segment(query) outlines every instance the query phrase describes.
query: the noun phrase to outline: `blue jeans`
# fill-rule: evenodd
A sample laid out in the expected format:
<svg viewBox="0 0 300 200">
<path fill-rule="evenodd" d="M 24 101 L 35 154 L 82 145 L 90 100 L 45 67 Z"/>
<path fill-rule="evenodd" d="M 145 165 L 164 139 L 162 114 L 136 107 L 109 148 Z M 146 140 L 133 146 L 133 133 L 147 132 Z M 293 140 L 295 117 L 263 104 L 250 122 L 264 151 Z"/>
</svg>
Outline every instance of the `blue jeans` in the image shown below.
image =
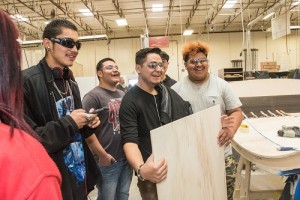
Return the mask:
<svg viewBox="0 0 300 200">
<path fill-rule="evenodd" d="M 129 190 L 132 179 L 133 170 L 132 169 L 125 158 L 122 160 L 117 162 L 112 164 L 112 165 L 104 167 L 100 166 L 100 170 L 102 174 L 102 181 L 101 185 L 97 183 L 98 191 L 98 195 L 97 200 L 128 200 L 129 194 Z"/>
</svg>

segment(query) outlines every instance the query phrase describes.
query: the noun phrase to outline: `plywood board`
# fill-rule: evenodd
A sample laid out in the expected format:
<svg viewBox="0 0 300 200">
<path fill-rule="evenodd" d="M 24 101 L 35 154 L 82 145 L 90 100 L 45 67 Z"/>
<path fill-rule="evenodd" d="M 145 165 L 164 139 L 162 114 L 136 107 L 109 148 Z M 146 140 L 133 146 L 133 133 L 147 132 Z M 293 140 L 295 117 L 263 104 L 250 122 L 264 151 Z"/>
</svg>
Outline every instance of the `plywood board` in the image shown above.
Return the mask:
<svg viewBox="0 0 300 200">
<path fill-rule="evenodd" d="M 197 200 L 201 199 L 210 200 L 227 200 L 225 174 L 224 148 L 217 145 L 217 136 L 221 128 L 220 118 L 221 114 L 219 106 L 217 105 L 176 121 L 151 131 L 152 149 L 155 161 L 163 157 L 168 161 L 168 171 L 167 178 L 162 182 L 157 184 L 158 196 L 160 200 Z"/>
</svg>

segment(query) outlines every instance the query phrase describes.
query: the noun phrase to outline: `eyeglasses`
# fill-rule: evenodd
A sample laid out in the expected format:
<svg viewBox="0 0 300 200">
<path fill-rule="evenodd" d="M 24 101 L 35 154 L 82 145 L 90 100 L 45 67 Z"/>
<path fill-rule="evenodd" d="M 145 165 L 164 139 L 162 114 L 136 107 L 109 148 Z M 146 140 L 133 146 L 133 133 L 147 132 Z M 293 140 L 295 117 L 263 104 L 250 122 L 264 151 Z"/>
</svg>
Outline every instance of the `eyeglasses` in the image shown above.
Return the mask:
<svg viewBox="0 0 300 200">
<path fill-rule="evenodd" d="M 151 69 L 156 69 L 158 65 L 161 69 L 163 67 L 163 63 L 161 62 L 151 62 L 146 65 Z"/>
<path fill-rule="evenodd" d="M 78 41 L 75 42 L 73 39 L 67 38 L 51 38 L 50 40 L 53 42 L 57 43 L 65 47 L 70 48 L 74 48 L 72 47 L 76 46 L 77 50 L 80 50 L 82 43 Z"/>
<path fill-rule="evenodd" d="M 117 71 L 118 70 L 118 66 L 114 65 L 116 66 L 112 65 L 108 65 L 103 67 L 107 70 L 112 70 L 114 67 Z"/>
<path fill-rule="evenodd" d="M 208 59 L 202 59 L 204 58 L 200 59 L 192 59 L 189 61 L 192 65 L 196 65 L 199 61 L 200 64 L 206 64 L 208 61 Z"/>
</svg>

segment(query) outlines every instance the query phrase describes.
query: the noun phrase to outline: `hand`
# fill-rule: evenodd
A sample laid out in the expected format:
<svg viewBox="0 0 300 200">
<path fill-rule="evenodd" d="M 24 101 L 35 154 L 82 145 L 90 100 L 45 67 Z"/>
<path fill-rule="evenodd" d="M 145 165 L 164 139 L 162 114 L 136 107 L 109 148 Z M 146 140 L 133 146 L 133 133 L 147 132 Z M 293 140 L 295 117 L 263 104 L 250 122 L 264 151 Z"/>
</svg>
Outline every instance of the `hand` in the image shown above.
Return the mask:
<svg viewBox="0 0 300 200">
<path fill-rule="evenodd" d="M 231 142 L 231 141 L 233 138 L 235 133 L 232 130 L 232 129 L 225 127 L 227 128 L 222 128 L 219 133 L 218 136 L 218 142 L 219 146 L 224 146 L 222 145 L 228 146 Z"/>
<path fill-rule="evenodd" d="M 87 124 L 87 115 L 85 111 L 86 110 L 80 109 L 75 109 L 77 110 L 73 110 L 70 115 L 77 125 L 78 127 L 78 129 L 80 129 Z"/>
<path fill-rule="evenodd" d="M 223 115 L 222 114 L 221 119 L 222 128 L 227 128 L 225 127 L 229 128 L 234 126 L 234 118 L 233 116 Z"/>
<path fill-rule="evenodd" d="M 99 159 L 100 166 L 110 166 L 111 164 L 116 162 L 115 158 L 109 154 L 104 155 L 106 156 L 101 156 Z"/>
<path fill-rule="evenodd" d="M 99 126 L 100 122 L 99 117 L 98 119 L 97 114 L 88 114 L 82 109 L 77 109 L 73 111 L 72 112 L 70 115 L 77 125 L 79 129 L 83 128 L 83 126 L 87 125 L 91 128 L 95 128 L 95 127 Z"/>
<path fill-rule="evenodd" d="M 153 154 L 151 154 L 149 158 L 147 160 L 145 164 L 141 167 L 140 171 L 140 175 L 145 179 L 149 181 L 154 183 L 158 183 L 164 180 L 167 176 L 167 162 L 165 159 L 161 159 L 156 163 L 154 163 L 154 161 Z"/>
</svg>

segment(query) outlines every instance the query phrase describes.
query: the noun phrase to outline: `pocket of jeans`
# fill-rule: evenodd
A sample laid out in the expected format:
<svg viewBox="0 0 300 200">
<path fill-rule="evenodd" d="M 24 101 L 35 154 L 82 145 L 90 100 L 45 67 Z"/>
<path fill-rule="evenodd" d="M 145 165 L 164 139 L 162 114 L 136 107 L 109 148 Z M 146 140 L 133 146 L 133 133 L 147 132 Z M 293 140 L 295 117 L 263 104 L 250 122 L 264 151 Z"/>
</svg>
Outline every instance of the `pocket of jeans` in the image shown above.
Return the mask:
<svg viewBox="0 0 300 200">
<path fill-rule="evenodd" d="M 100 169 L 101 168 L 103 169 L 108 168 L 116 164 L 117 164 L 117 160 L 116 162 L 111 162 L 111 164 L 109 165 L 104 166 L 100 165 Z"/>
</svg>

